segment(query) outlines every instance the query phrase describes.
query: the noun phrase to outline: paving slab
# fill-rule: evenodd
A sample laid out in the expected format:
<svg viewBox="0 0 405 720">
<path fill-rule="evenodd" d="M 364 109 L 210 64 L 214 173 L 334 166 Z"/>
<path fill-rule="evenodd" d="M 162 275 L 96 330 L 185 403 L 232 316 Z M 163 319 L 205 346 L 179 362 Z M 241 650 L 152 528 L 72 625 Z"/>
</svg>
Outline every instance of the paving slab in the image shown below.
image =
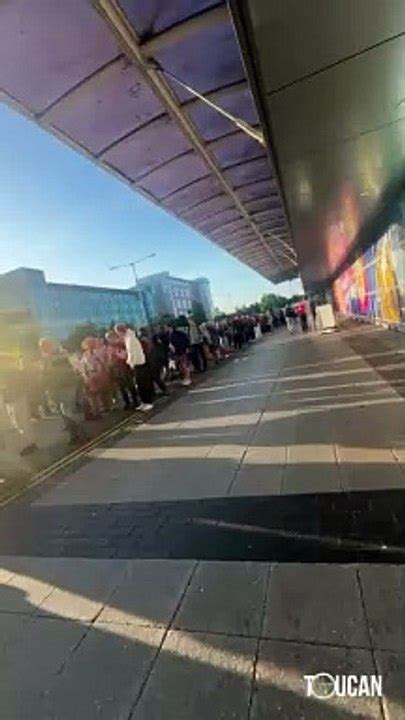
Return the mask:
<svg viewBox="0 0 405 720">
<path fill-rule="evenodd" d="M 384 720 L 405 720 L 405 654 L 399 654 L 381 651 L 376 651 L 375 655 L 378 671 L 383 676 L 383 694 Z"/>
<path fill-rule="evenodd" d="M 0 563 L 0 584 L 5 584 L 11 579 L 13 575 L 13 571 L 12 571 L 7 568 L 2 568 Z M 1 564 L 1 559 L 0 562 Z"/>
<path fill-rule="evenodd" d="M 340 469 L 336 462 L 323 464 L 319 461 L 314 463 L 292 464 L 285 466 L 282 477 L 281 495 L 295 494 L 316 493 L 339 492 L 341 489 L 341 480 Z"/>
<path fill-rule="evenodd" d="M 80 645 L 68 659 L 62 671 L 53 681 L 45 696 L 43 705 L 44 713 L 43 718 L 56 718 L 66 720 L 77 720 L 81 718 L 88 720 L 127 720 L 134 702 L 146 677 L 163 638 L 164 630 L 160 628 L 143 627 L 110 623 L 104 626 L 93 626 Z"/>
<path fill-rule="evenodd" d="M 268 568 L 267 563 L 251 563 L 201 562 L 191 582 L 174 622 L 176 628 L 207 632 L 215 632 L 227 634 L 259 636 L 260 631 Z"/>
<path fill-rule="evenodd" d="M 373 646 L 379 649 L 405 652 L 405 566 L 373 565 L 362 565 L 359 571 L 360 580 L 363 590 L 364 602 L 369 624 Z"/>
<path fill-rule="evenodd" d="M 405 489 L 405 477 L 390 448 L 371 447 L 371 442 L 369 447 L 337 447 L 337 454 L 341 469 L 342 483 L 345 490 L 356 491 L 370 489 L 377 489 L 396 488 Z"/>
<path fill-rule="evenodd" d="M 267 720 L 275 718 L 282 720 L 350 720 L 383 720 L 378 698 L 361 698 L 335 697 L 321 700 L 307 696 L 305 676 L 322 672 L 338 675 L 346 674 L 369 675 L 375 672 L 370 651 L 328 646 L 264 640 L 261 643 L 256 671 L 256 686 L 252 705 L 251 720 Z"/>
<path fill-rule="evenodd" d="M 325 444 L 317 442 L 318 443 L 297 444 L 288 447 L 286 461 L 287 465 L 318 464 L 335 464 L 336 462 L 335 450 L 333 444 Z"/>
<path fill-rule="evenodd" d="M 393 452 L 396 459 L 399 463 L 401 467 L 402 470 L 405 471 L 405 449 L 403 448 L 394 448 Z M 405 437 L 404 440 L 405 442 Z"/>
<path fill-rule="evenodd" d="M 0 586 L 0 611 L 6 611 L 14 613 L 23 613 L 29 615 L 34 614 L 37 610 L 38 606 L 49 596 L 53 589 L 53 584 L 47 581 L 36 578 L 29 575 L 15 573 L 7 583 Z"/>
<path fill-rule="evenodd" d="M 287 450 L 285 446 L 273 447 L 256 446 L 248 448 L 232 485 L 230 495 L 267 495 L 278 494 L 281 492 L 283 471 L 286 460 L 286 454 Z"/>
<path fill-rule="evenodd" d="M 34 618 L 27 623 L 23 632 L 16 641 L 8 645 L 2 657 L 0 680 L 0 697 L 1 717 L 7 720 L 43 720 L 46 716 L 44 709 L 44 701 L 53 679 L 86 633 L 87 627 L 77 622 L 54 619 L 46 619 Z"/>
<path fill-rule="evenodd" d="M 249 698 L 253 672 L 254 658 L 257 641 L 249 638 L 170 631 L 167 636 L 147 684 L 132 716 L 132 720 L 189 720 L 194 717 L 200 720 L 246 720 L 248 714 Z"/>
<path fill-rule="evenodd" d="M 145 626 L 168 625 L 177 607 L 188 582 L 195 563 L 191 561 L 171 560 L 136 560 L 128 562 L 125 575 L 99 616 L 98 623 L 125 623 Z"/>
<path fill-rule="evenodd" d="M 362 647 L 368 648 L 370 644 L 355 567 L 346 566 L 313 564 L 309 565 L 292 563 L 274 566 L 271 572 L 264 622 L 263 637 L 347 646 Z"/>
<path fill-rule="evenodd" d="M 7 647 L 18 639 L 25 631 L 30 616 L 18 613 L 0 612 L 0 657 L 3 657 Z"/>
<path fill-rule="evenodd" d="M 171 459 L 151 458 L 147 460 L 128 461 L 124 460 L 98 459 L 91 461 L 95 464 L 87 465 L 69 481 L 54 487 L 35 504 L 42 506 L 61 505 L 81 505 L 95 503 L 102 504 L 137 501 L 183 499 L 199 497 L 222 496 L 226 494 L 238 464 L 238 459 L 221 458 L 219 452 L 213 452 L 212 457 L 207 457 L 210 447 L 203 457 L 190 457 L 190 447 L 178 448 Z"/>
<path fill-rule="evenodd" d="M 51 562 L 48 576 L 55 587 L 39 604 L 37 615 L 53 615 L 88 622 L 92 621 L 99 613 L 121 580 L 125 571 L 125 561 L 117 560 L 104 560 L 81 558 L 60 558 Z"/>
</svg>

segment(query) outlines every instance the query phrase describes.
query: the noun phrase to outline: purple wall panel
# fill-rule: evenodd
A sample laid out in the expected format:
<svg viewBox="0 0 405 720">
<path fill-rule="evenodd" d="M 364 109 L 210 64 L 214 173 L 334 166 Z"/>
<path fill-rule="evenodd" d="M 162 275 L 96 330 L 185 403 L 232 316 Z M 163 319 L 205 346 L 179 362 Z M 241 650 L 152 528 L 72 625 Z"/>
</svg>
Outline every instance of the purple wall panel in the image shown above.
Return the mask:
<svg viewBox="0 0 405 720">
<path fill-rule="evenodd" d="M 156 58 L 163 67 L 200 92 L 205 93 L 244 79 L 244 72 L 234 31 L 229 20 L 215 24 L 197 33 L 185 37 L 174 44 L 163 48 L 156 53 Z M 172 85 L 180 100 L 188 100 L 193 96 L 176 84 Z"/>
<path fill-rule="evenodd" d="M 253 232 L 251 224 L 245 219 L 244 222 L 233 228 L 225 228 L 222 234 L 228 237 L 232 236 L 233 239 L 240 238 L 244 238 Z M 220 233 L 218 230 L 218 237 Z"/>
<path fill-rule="evenodd" d="M 271 208 L 271 204 L 268 197 L 263 197 L 258 199 L 247 202 L 245 204 L 246 209 L 251 213 L 257 212 Z"/>
<path fill-rule="evenodd" d="M 211 232 L 211 231 L 228 224 L 228 223 L 241 217 L 240 213 L 236 207 L 234 207 L 215 214 L 212 217 L 204 219 L 203 221 L 198 222 L 198 227 L 204 232 Z"/>
<path fill-rule="evenodd" d="M 256 198 L 261 198 L 264 196 L 268 197 L 271 193 L 278 192 L 277 188 L 277 184 L 275 180 L 262 180 L 253 182 L 238 188 L 237 193 L 241 200 L 244 201 L 252 200 Z"/>
<path fill-rule="evenodd" d="M 235 232 L 243 228 L 248 228 L 249 224 L 243 217 L 241 220 L 237 220 L 233 222 L 222 225 L 221 227 L 211 231 L 210 234 L 214 237 L 224 237 L 230 235 Z"/>
<path fill-rule="evenodd" d="M 269 177 L 270 171 L 269 164 L 266 158 L 261 158 L 259 159 L 250 161 L 228 169 L 225 174 L 229 180 L 233 183 L 235 187 L 246 184 L 255 180 L 265 179 L 265 178 Z"/>
<path fill-rule="evenodd" d="M 195 222 L 211 216 L 216 213 L 234 206 L 232 199 L 228 195 L 222 194 L 205 202 L 201 202 L 195 208 L 188 211 L 187 210 L 183 212 L 183 216 L 190 222 Z"/>
<path fill-rule="evenodd" d="M 102 150 L 131 131 L 144 124 L 163 113 L 163 107 L 150 88 L 142 79 L 137 69 L 122 58 L 106 68 L 59 103 L 47 114 L 47 119 L 56 127 L 98 155 Z"/>
<path fill-rule="evenodd" d="M 256 158 L 266 156 L 263 149 L 258 142 L 243 132 L 236 132 L 211 142 L 209 147 L 222 167 L 226 167 Z"/>
<path fill-rule="evenodd" d="M 213 198 L 221 193 L 222 189 L 217 177 L 210 175 L 188 186 L 183 188 L 164 200 L 164 205 L 175 212 L 180 212 L 187 208 L 191 208 L 201 202 L 208 199 Z"/>
<path fill-rule="evenodd" d="M 226 246 L 234 250 L 240 250 L 243 248 L 252 247 L 256 247 L 260 246 L 260 242 L 258 246 L 257 236 L 253 234 L 250 238 L 245 240 L 229 239 Z"/>
<path fill-rule="evenodd" d="M 253 125 L 258 124 L 258 119 L 250 90 L 246 84 L 239 84 L 233 88 L 229 88 L 227 91 L 220 91 L 210 94 L 210 99 L 223 109 Z M 210 141 L 235 131 L 235 125 L 230 121 L 208 106 L 200 101 L 196 101 L 186 106 L 187 111 L 193 121 L 199 129 L 201 134 L 205 140 Z"/>
<path fill-rule="evenodd" d="M 178 23 L 208 8 L 221 3 L 216 0 L 175 0 L 175 2 L 169 2 L 169 0 L 119 0 L 120 5 L 127 15 L 128 19 L 133 25 L 137 33 L 142 37 L 145 35 L 150 36 L 161 32 L 169 27 Z"/>
<path fill-rule="evenodd" d="M 173 160 L 150 174 L 138 183 L 140 187 L 149 192 L 156 198 L 160 199 L 171 193 L 208 174 L 208 169 L 201 157 L 191 152 Z"/>
<path fill-rule="evenodd" d="M 106 162 L 121 171 L 128 177 L 134 180 L 138 177 L 154 170 L 168 161 L 190 150 L 190 146 L 184 135 L 178 127 L 170 117 L 166 116 L 154 121 L 139 130 L 106 152 L 102 157 Z"/>
<path fill-rule="evenodd" d="M 265 221 L 267 220 L 271 220 L 278 217 L 279 215 L 279 210 L 277 209 L 269 209 L 261 211 L 253 213 L 252 212 L 252 216 L 255 222 Z"/>
<path fill-rule="evenodd" d="M 255 233 L 251 230 L 246 230 L 240 233 L 236 232 L 236 233 L 225 234 L 224 236 L 227 240 L 227 242 L 237 245 L 238 243 L 242 244 L 249 241 L 255 241 L 256 237 Z"/>
<path fill-rule="evenodd" d="M 0 86 L 34 112 L 42 111 L 76 84 L 118 55 L 120 51 L 114 37 L 88 0 L 42 0 L 38 2 L 31 0 L 8 0 L 0 3 Z"/>
</svg>

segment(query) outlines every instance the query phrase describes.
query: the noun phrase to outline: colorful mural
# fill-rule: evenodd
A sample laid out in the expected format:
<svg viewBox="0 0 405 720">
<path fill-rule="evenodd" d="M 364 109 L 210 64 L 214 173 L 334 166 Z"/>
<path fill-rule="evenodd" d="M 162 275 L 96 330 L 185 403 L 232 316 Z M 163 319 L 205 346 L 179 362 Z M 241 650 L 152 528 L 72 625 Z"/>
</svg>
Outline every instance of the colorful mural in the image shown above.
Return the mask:
<svg viewBox="0 0 405 720">
<path fill-rule="evenodd" d="M 345 315 L 369 317 L 378 321 L 393 325 L 397 325 L 405 321 L 405 230 L 401 227 L 396 225 L 391 227 L 385 235 L 344 273 L 336 280 L 333 287 L 335 303 L 338 311 Z"/>
</svg>

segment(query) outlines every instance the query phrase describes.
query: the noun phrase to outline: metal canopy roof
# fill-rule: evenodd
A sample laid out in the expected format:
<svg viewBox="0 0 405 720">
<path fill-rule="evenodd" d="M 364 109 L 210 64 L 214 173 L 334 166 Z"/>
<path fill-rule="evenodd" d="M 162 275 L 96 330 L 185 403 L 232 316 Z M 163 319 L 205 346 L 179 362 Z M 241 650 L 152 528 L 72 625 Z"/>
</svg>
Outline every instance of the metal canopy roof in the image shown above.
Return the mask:
<svg viewBox="0 0 405 720">
<path fill-rule="evenodd" d="M 227 119 L 190 94 L 158 69 L 151 59 L 224 109 L 253 126 L 259 123 L 250 87 L 247 82 L 233 26 L 225 4 L 208 0 L 62 0 L 3 0 L 0 6 L 0 86 L 3 99 L 122 179 L 132 187 L 180 218 L 264 276 L 276 282 L 297 275 L 297 264 L 288 223 L 274 170 L 266 150 Z"/>
</svg>

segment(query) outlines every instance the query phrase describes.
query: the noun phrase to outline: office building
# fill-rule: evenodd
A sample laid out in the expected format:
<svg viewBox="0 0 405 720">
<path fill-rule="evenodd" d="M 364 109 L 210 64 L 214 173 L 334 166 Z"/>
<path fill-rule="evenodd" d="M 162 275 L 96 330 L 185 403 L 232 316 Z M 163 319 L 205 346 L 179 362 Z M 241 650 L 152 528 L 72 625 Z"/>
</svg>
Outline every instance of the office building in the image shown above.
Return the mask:
<svg viewBox="0 0 405 720">
<path fill-rule="evenodd" d="M 167 272 L 162 272 L 144 277 L 138 282 L 142 289 L 150 291 L 153 297 L 154 307 L 158 316 L 169 315 L 177 317 L 180 315 L 189 313 L 192 309 L 194 303 L 199 303 L 202 307 L 208 319 L 213 316 L 213 305 L 209 281 L 206 277 L 201 277 L 191 280 L 172 276 Z"/>
<path fill-rule="evenodd" d="M 90 322 L 102 328 L 108 327 L 114 322 L 126 322 L 141 326 L 145 324 L 156 315 L 152 291 L 145 287 L 142 292 L 132 289 L 120 289 L 48 282 L 43 271 L 29 268 L 19 268 L 0 275 L 0 310 L 22 310 L 28 312 L 33 323 L 42 335 L 47 335 L 61 340 L 65 339 L 76 326 Z"/>
</svg>

